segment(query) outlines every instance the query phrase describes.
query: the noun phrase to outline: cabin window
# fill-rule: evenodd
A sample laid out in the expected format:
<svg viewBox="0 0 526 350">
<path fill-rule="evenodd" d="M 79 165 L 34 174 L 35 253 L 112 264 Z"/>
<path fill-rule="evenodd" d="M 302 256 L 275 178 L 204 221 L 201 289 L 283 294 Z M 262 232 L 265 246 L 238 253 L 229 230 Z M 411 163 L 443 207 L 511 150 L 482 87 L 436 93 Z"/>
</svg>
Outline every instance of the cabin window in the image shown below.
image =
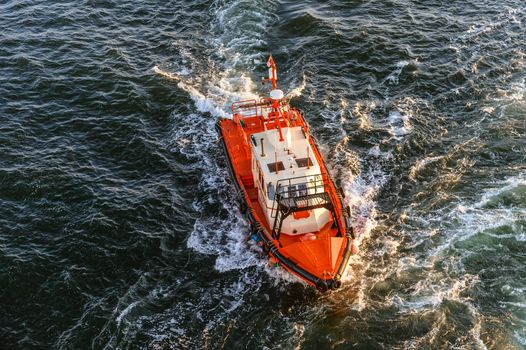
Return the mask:
<svg viewBox="0 0 526 350">
<path fill-rule="evenodd" d="M 269 182 L 267 185 L 267 189 L 268 197 L 270 200 L 274 200 L 275 198 L 275 186 L 271 183 L 273 182 Z"/>
<path fill-rule="evenodd" d="M 322 192 L 323 192 L 323 183 L 321 183 L 321 181 L 317 175 L 315 178 L 313 178 L 309 179 L 309 187 L 312 191 L 313 188 L 315 193 Z"/>
<path fill-rule="evenodd" d="M 297 185 L 298 189 L 298 196 L 306 196 L 307 194 L 307 187 L 305 183 L 302 183 Z"/>
<path fill-rule="evenodd" d="M 280 161 L 276 163 L 269 163 L 267 164 L 270 172 L 283 171 L 285 169 L 283 164 L 284 163 Z M 277 167 L 277 171 L 276 169 Z"/>
<path fill-rule="evenodd" d="M 288 197 L 290 198 L 295 197 L 297 196 L 297 192 L 296 187 L 295 185 L 292 185 L 288 187 Z"/>
<path fill-rule="evenodd" d="M 258 169 L 258 177 L 260 188 L 265 195 L 265 191 L 264 180 L 261 170 L 262 169 Z"/>
<path fill-rule="evenodd" d="M 306 157 L 308 158 L 299 158 L 295 159 L 296 163 L 299 168 L 310 166 L 313 166 L 312 158 L 311 160 L 310 157 Z"/>
<path fill-rule="evenodd" d="M 279 193 L 281 198 L 284 198 L 285 196 L 285 190 L 286 186 L 280 186 L 279 189 Z"/>
</svg>

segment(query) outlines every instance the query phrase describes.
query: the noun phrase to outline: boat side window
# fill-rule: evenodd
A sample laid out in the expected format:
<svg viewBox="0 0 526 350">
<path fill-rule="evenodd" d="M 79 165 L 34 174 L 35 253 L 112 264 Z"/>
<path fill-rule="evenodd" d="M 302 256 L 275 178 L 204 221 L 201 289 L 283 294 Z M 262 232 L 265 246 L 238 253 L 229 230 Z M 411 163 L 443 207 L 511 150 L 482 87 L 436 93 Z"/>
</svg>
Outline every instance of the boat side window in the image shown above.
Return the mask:
<svg viewBox="0 0 526 350">
<path fill-rule="evenodd" d="M 264 180 L 263 175 L 261 169 L 258 169 L 258 178 L 261 191 L 262 189 L 263 194 L 267 194 L 265 192 Z"/>
<path fill-rule="evenodd" d="M 281 198 L 284 198 L 285 196 L 285 186 L 280 186 L 279 189 L 279 193 Z"/>
<path fill-rule="evenodd" d="M 306 196 L 307 194 L 307 187 L 305 183 L 301 183 L 297 185 L 298 189 L 298 196 Z"/>
<path fill-rule="evenodd" d="M 314 178 L 309 179 L 309 188 L 314 190 L 314 193 L 324 192 L 324 186 L 322 180 L 319 176 L 315 176 Z"/>
<path fill-rule="evenodd" d="M 270 200 L 274 200 L 275 198 L 275 188 L 271 181 L 267 185 L 267 189 L 268 197 Z"/>
<path fill-rule="evenodd" d="M 296 197 L 297 195 L 296 186 L 294 185 L 292 185 L 288 187 L 288 196 L 289 198 Z"/>
</svg>

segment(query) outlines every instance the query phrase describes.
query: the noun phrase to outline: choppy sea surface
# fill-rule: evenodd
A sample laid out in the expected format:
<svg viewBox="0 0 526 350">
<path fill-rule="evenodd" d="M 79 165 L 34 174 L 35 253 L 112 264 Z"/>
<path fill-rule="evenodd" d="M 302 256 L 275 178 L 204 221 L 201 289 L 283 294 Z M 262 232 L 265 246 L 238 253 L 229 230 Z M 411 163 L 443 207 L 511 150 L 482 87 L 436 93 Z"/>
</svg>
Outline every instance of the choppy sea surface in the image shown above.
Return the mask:
<svg viewBox="0 0 526 350">
<path fill-rule="evenodd" d="M 147 1 L 84 0 L 73 2 L 10 0 L 0 2 L 0 349 L 526 349 L 526 5 L 523 0 L 419 1 L 415 0 L 291 1 L 257 0 Z M 247 222 L 241 214 L 214 127 L 217 118 L 229 116 L 230 102 L 266 93 L 260 83 L 270 51 L 278 63 L 279 84 L 294 105 L 304 110 L 334 177 L 343 188 L 356 216 L 367 217 L 367 230 L 358 255 L 352 257 L 342 289 L 322 294 L 278 269 L 270 268 L 254 243 L 250 242 Z"/>
</svg>

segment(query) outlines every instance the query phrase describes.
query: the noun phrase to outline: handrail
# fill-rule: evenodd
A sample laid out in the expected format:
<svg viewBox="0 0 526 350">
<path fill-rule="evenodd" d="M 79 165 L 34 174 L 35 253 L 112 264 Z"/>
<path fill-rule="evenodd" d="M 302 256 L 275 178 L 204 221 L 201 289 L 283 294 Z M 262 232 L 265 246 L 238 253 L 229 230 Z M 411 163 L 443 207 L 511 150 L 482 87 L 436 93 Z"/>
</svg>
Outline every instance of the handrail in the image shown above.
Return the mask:
<svg viewBox="0 0 526 350">
<path fill-rule="evenodd" d="M 280 190 L 276 192 L 283 198 L 292 198 L 314 193 L 321 193 L 325 192 L 324 185 L 322 180 L 316 180 L 307 182 L 299 183 L 295 183 L 293 184 L 289 182 L 286 190 L 283 184 L 278 185 Z"/>
<path fill-rule="evenodd" d="M 276 216 L 278 196 L 283 199 L 298 197 L 311 194 L 323 193 L 327 192 L 325 188 L 326 182 L 324 179 L 324 173 L 319 173 L 321 174 L 307 175 L 284 179 L 281 179 L 276 182 L 276 192 L 271 211 L 271 218 L 275 218 Z"/>
<path fill-rule="evenodd" d="M 288 211 L 297 211 L 308 210 L 321 207 L 332 207 L 332 203 L 329 194 L 326 192 L 322 192 L 320 193 L 306 194 L 298 196 L 286 198 L 280 196 L 278 197 L 279 207 L 281 208 L 286 207 Z"/>
<path fill-rule="evenodd" d="M 252 117 L 264 116 L 264 112 L 268 110 L 270 114 L 275 108 L 272 99 L 263 97 L 258 100 L 252 99 L 237 101 L 232 103 L 231 107 L 233 116 L 238 115 L 242 119 Z M 285 113 L 281 113 L 279 119 L 280 121 L 287 120 Z M 265 122 L 272 122 L 266 118 L 265 118 Z"/>
<path fill-rule="evenodd" d="M 319 173 L 321 174 L 307 175 L 285 179 L 281 179 L 277 181 L 277 186 L 275 187 L 282 186 L 287 186 L 289 194 L 292 192 L 297 193 L 305 190 L 306 189 L 312 189 L 314 188 L 317 193 L 319 187 L 323 188 L 323 192 L 325 192 L 325 186 L 326 182 L 325 182 L 323 174 Z M 295 186 L 301 185 L 303 184 L 307 184 L 306 188 L 298 188 L 291 190 L 290 187 Z M 297 181 L 301 179 L 305 179 L 305 181 L 299 182 Z"/>
<path fill-rule="evenodd" d="M 248 99 L 250 100 L 245 100 L 234 102 L 232 104 L 232 114 L 234 115 L 238 114 L 242 117 L 249 117 L 258 116 L 258 110 L 257 101 L 254 99 Z M 241 111 L 243 110 L 248 110 L 248 114 L 247 112 L 243 113 Z"/>
<path fill-rule="evenodd" d="M 325 189 L 322 191 L 317 193 L 317 188 L 321 186 L 316 183 L 319 182 L 324 186 L 325 182 L 316 175 L 314 181 L 314 186 L 302 186 L 302 188 L 296 188 L 295 184 L 290 184 L 290 179 L 284 179 L 285 181 L 289 180 L 289 186 L 294 186 L 292 190 L 288 188 L 289 191 L 281 193 L 282 185 L 283 180 L 278 181 L 277 191 L 272 211 L 275 207 L 276 213 L 274 220 L 272 231 L 272 235 L 279 243 L 281 248 L 280 238 L 283 221 L 291 214 L 295 212 L 320 208 L 324 208 L 331 211 L 333 218 L 335 219 L 334 205 L 332 202 L 330 194 Z M 314 193 L 309 193 L 309 189 L 314 189 Z M 302 185 L 307 183 L 298 183 Z M 309 176 L 305 176 L 307 179 Z"/>
</svg>

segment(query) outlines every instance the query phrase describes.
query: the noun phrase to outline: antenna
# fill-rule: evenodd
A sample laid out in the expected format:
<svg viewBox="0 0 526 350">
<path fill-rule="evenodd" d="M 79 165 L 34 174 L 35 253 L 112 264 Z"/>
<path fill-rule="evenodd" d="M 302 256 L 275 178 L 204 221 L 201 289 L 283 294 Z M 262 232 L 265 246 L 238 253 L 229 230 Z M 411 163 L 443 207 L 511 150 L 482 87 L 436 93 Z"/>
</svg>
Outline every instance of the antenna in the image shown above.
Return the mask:
<svg viewBox="0 0 526 350">
<path fill-rule="evenodd" d="M 277 86 L 277 71 L 275 62 L 272 56 L 271 54 L 267 62 L 267 67 L 269 67 L 269 74 L 268 78 L 262 78 L 262 84 L 264 84 L 268 82 L 271 82 L 273 91 L 274 90 L 276 90 Z"/>
<path fill-rule="evenodd" d="M 280 105 L 284 97 L 283 91 L 277 89 L 277 70 L 275 62 L 271 54 L 266 64 L 269 68 L 269 77 L 261 79 L 263 84 L 271 82 L 272 86 L 272 90 L 270 93 L 270 97 L 272 104 L 272 111 L 269 115 L 269 120 L 272 115 L 275 119 L 274 123 L 279 132 L 280 140 L 278 141 L 283 142 L 284 140 L 281 128 L 281 123 L 280 119 L 283 117 L 282 112 Z"/>
</svg>

